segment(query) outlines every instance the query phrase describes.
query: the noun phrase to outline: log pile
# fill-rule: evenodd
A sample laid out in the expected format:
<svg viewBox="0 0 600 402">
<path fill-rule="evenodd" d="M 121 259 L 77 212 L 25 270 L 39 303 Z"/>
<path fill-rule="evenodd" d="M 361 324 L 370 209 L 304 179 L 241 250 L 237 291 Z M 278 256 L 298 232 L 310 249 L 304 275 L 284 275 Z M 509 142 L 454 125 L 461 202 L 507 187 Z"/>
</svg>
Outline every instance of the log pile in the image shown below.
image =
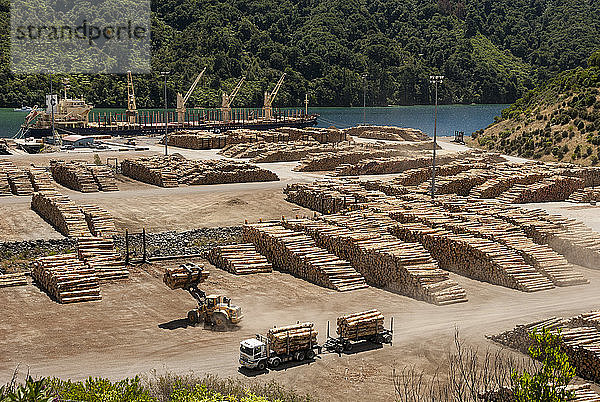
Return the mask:
<svg viewBox="0 0 600 402">
<path fill-rule="evenodd" d="M 304 219 L 289 220 L 282 223 L 285 227 L 295 230 L 302 230 L 314 239 L 317 245 L 326 249 L 340 258 L 348 260 L 356 270 L 364 276 L 368 284 L 397 292 L 416 299 L 439 305 L 443 305 L 467 301 L 465 290 L 454 281 L 449 279 L 448 273 L 440 269 L 427 250 L 417 243 L 404 243 L 387 234 L 365 229 L 359 230 L 361 224 L 343 215 L 327 217 L 334 225 L 319 221 Z"/>
<path fill-rule="evenodd" d="M 28 172 L 30 180 L 33 186 L 33 190 L 37 192 L 52 192 L 56 190 L 52 184 L 54 180 L 50 174 L 45 168 L 32 166 Z"/>
<path fill-rule="evenodd" d="M 312 138 L 320 143 L 334 143 L 348 141 L 350 137 L 344 131 L 336 128 L 321 128 L 313 127 L 304 129 L 288 127 L 282 127 L 274 130 L 275 132 L 282 133 L 289 135 L 290 140 L 308 139 Z"/>
<path fill-rule="evenodd" d="M 542 202 L 563 201 L 570 197 L 576 190 L 584 188 L 584 180 L 575 177 L 555 176 L 543 180 L 540 182 L 530 185 L 526 185 L 518 184 L 514 186 L 508 191 L 504 192 L 498 199 L 502 202 L 511 203 L 531 203 Z"/>
<path fill-rule="evenodd" d="M 38 258 L 34 261 L 32 271 L 32 276 L 40 286 L 42 286 L 58 303 L 68 303 L 100 300 L 101 296 L 100 292 L 99 281 L 95 270 L 91 268 L 78 259 L 76 254 L 65 254 L 60 255 Z"/>
<path fill-rule="evenodd" d="M 600 189 L 596 188 L 586 187 L 575 192 L 569 197 L 567 201 L 577 203 L 581 203 L 600 202 Z"/>
<path fill-rule="evenodd" d="M 266 131 L 246 129 L 237 129 L 228 131 L 227 134 L 226 144 L 229 145 L 245 143 L 251 143 L 282 142 L 293 141 L 303 139 L 301 135 L 293 136 L 293 137 L 286 133 L 280 131 L 270 130 Z"/>
<path fill-rule="evenodd" d="M 375 309 L 341 316 L 337 318 L 337 326 L 336 333 L 341 337 L 352 340 L 362 337 L 376 335 L 382 332 L 384 328 L 384 315 Z"/>
<path fill-rule="evenodd" d="M 462 172 L 452 176 L 443 176 L 436 180 L 436 185 L 435 190 L 436 194 L 457 194 L 463 196 L 468 195 L 472 188 L 482 184 L 490 177 L 490 173 L 486 166 L 482 166 L 480 165 L 473 165 L 473 169 Z M 417 188 L 417 191 L 427 194 L 431 194 L 431 182 L 425 182 Z"/>
<path fill-rule="evenodd" d="M 518 325 L 512 330 L 496 335 L 488 336 L 491 340 L 522 352 L 527 353 L 529 347 L 533 345 L 533 341 L 529 335 L 534 331 L 539 331 L 545 328 L 556 334 L 560 334 L 560 346 L 569 358 L 569 362 L 576 367 L 576 374 L 585 379 L 596 382 L 600 382 L 600 333 L 598 328 L 590 326 L 579 326 L 580 322 L 577 317 L 570 319 L 565 319 L 558 317 L 553 317 L 548 319 L 524 325 Z"/>
<path fill-rule="evenodd" d="M 122 174 L 126 176 L 142 182 L 162 187 L 170 188 L 179 186 L 177 175 L 173 171 L 169 165 L 169 157 L 143 157 L 145 158 L 131 159 L 126 159 L 121 162 L 121 168 Z"/>
<path fill-rule="evenodd" d="M 12 163 L 8 161 L 0 161 L 0 171 L 3 171 L 6 175 L 10 190 L 14 195 L 31 195 L 33 192 L 33 188 L 30 180 L 27 173 L 22 169 L 17 167 Z"/>
<path fill-rule="evenodd" d="M 179 267 L 167 268 L 163 276 L 163 281 L 170 289 L 183 289 L 195 284 L 204 282 L 209 276 L 209 271 L 205 269 L 203 265 L 199 265 L 190 263 L 180 265 Z"/>
<path fill-rule="evenodd" d="M 534 171 L 530 172 L 523 172 L 524 166 L 519 164 L 520 165 L 507 165 L 505 169 L 499 170 L 497 176 L 491 178 L 479 186 L 473 189 L 469 195 L 475 198 L 486 198 L 486 199 L 499 197 L 503 193 L 508 190 L 516 184 L 525 185 L 529 185 L 540 181 L 550 176 L 551 174 L 547 172 Z"/>
<path fill-rule="evenodd" d="M 207 258 L 212 265 L 237 275 L 272 272 L 272 266 L 265 257 L 259 254 L 253 244 L 233 244 L 235 245 L 217 246 L 209 251 Z"/>
<path fill-rule="evenodd" d="M 168 140 L 168 145 L 180 148 L 202 150 L 224 148 L 227 143 L 227 136 L 206 131 L 187 131 L 179 131 L 169 135 Z M 162 142 L 164 144 L 164 138 Z"/>
<path fill-rule="evenodd" d="M 56 230 L 68 237 L 86 237 L 91 235 L 84 215 L 80 210 L 78 206 L 67 197 L 58 193 L 48 193 L 34 193 L 31 203 L 31 209 L 35 211 L 45 220 L 54 226 Z"/>
<path fill-rule="evenodd" d="M 348 135 L 355 136 L 362 138 L 367 138 L 380 140 L 403 141 L 428 141 L 429 137 L 424 133 L 421 130 L 409 128 L 404 128 L 392 126 L 368 126 L 365 125 L 348 128 L 343 131 Z"/>
<path fill-rule="evenodd" d="M 317 247 L 314 241 L 304 234 L 287 229 L 277 223 L 268 223 L 246 224 L 243 228 L 243 235 L 244 241 L 253 243 L 260 254 L 265 255 L 274 268 L 281 271 L 290 273 L 317 285 L 340 291 L 348 291 L 367 287 L 364 277 L 360 274 L 346 261 L 341 259 L 321 248 Z"/>
<path fill-rule="evenodd" d="M 27 285 L 26 273 L 21 273 L 1 274 L 0 272 L 0 288 Z"/>
<path fill-rule="evenodd" d="M 180 184 L 194 185 L 270 181 L 278 181 L 279 179 L 275 173 L 244 162 L 221 160 L 188 160 L 179 155 L 161 156 L 145 157 L 132 160 L 125 159 L 122 163 L 122 170 L 123 174 L 137 180 L 164 187 L 174 187 Z"/>
<path fill-rule="evenodd" d="M 87 167 L 95 181 L 98 186 L 99 190 L 107 192 L 112 191 L 118 191 L 116 179 L 113 170 L 107 166 L 103 165 L 88 164 Z"/>
<path fill-rule="evenodd" d="M 97 237 L 77 238 L 77 255 L 79 259 L 95 270 L 99 280 L 106 280 L 125 279 L 129 277 L 129 272 L 121 258 L 121 255 L 115 251 L 113 240 Z"/>
<path fill-rule="evenodd" d="M 358 207 L 358 200 L 353 196 L 343 194 L 336 190 L 332 189 L 326 189 L 318 185 L 310 184 L 294 183 L 287 185 L 283 192 L 286 194 L 286 200 L 301 206 L 323 213 L 330 214 Z"/>
<path fill-rule="evenodd" d="M 3 171 L 0 167 L 0 196 L 11 195 L 11 191 L 10 186 L 8 180 L 8 176 L 5 171 Z"/>
<path fill-rule="evenodd" d="M 93 236 L 110 239 L 117 235 L 117 232 L 113 217 L 111 216 L 109 212 L 95 205 L 81 205 L 80 208 L 82 213 L 83 213 L 89 229 Z"/>
<path fill-rule="evenodd" d="M 287 326 L 270 328 L 267 333 L 267 337 L 269 344 L 271 350 L 278 354 L 291 353 L 300 350 L 305 350 L 312 346 L 317 344 L 317 339 L 318 331 L 314 328 L 314 324 L 311 322 L 305 322 Z"/>
<path fill-rule="evenodd" d="M 99 188 L 92 174 L 87 167 L 85 161 L 69 161 L 69 162 L 53 160 L 50 164 L 52 175 L 56 182 L 70 189 L 86 193 L 93 192 L 98 192 Z"/>
</svg>

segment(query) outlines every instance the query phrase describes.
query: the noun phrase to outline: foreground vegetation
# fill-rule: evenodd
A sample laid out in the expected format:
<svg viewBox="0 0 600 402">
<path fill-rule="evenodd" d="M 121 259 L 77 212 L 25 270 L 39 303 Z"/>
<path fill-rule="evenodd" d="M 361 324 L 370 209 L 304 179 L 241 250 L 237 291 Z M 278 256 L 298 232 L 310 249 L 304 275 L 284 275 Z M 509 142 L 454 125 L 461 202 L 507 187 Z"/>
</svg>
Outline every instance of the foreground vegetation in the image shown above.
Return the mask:
<svg viewBox="0 0 600 402">
<path fill-rule="evenodd" d="M 502 112 L 502 116 L 488 128 L 474 133 L 471 138 L 473 145 L 507 154 L 543 160 L 573 162 L 589 165 L 597 165 L 600 160 L 600 52 L 596 52 L 588 59 L 588 68 L 578 68 L 564 72 L 528 93 Z"/>
<path fill-rule="evenodd" d="M 246 74 L 247 80 L 236 100 L 236 106 L 262 106 L 263 90 L 272 87 L 282 71 L 288 75 L 275 103 L 279 106 L 300 106 L 307 92 L 313 106 L 357 106 L 362 104 L 363 73 L 367 73 L 367 105 L 431 104 L 430 74 L 444 74 L 446 79 L 440 90 L 441 103 L 510 103 L 522 96 L 535 85 L 564 70 L 584 66 L 588 55 L 600 47 L 600 28 L 596 16 L 600 14 L 600 3 L 592 1 L 512 0 L 411 0 L 400 2 L 392 0 L 283 0 L 199 0 L 183 2 L 179 0 L 152 0 L 152 71 L 172 71 L 169 81 L 169 98 L 173 101 L 176 90 L 185 93 L 196 74 L 205 66 L 209 67 L 206 77 L 189 102 L 190 106 L 215 106 L 219 104 L 221 88 L 231 90 L 239 77 Z M 9 71 L 9 0 L 0 0 L 0 107 L 40 104 L 49 89 L 49 77 L 14 75 Z M 70 76 L 71 93 L 84 96 L 96 107 L 126 107 L 126 77 L 114 75 Z M 156 74 L 136 77 L 137 107 L 162 107 L 162 78 Z M 54 76 L 54 88 L 60 87 L 63 76 Z"/>
<path fill-rule="evenodd" d="M 256 384 L 248 385 L 232 379 L 220 379 L 214 376 L 207 376 L 203 378 L 198 378 L 192 375 L 184 376 L 168 374 L 143 380 L 138 377 L 115 382 L 100 378 L 90 378 L 84 381 L 75 382 L 58 379 L 42 379 L 36 380 L 29 377 L 23 384 L 17 384 L 13 381 L 5 387 L 0 388 L 0 402 L 51 402 L 55 401 L 102 402 L 258 402 L 283 401 L 298 402 L 303 401 L 307 402 L 313 400 L 308 396 L 302 396 L 273 382 L 265 384 Z"/>
</svg>

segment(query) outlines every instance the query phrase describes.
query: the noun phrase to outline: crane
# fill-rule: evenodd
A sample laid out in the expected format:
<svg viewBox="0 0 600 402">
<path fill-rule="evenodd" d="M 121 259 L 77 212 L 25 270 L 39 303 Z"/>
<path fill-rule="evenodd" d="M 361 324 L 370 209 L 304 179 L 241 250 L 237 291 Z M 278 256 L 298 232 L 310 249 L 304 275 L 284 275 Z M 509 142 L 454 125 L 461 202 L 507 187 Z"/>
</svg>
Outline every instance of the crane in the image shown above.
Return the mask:
<svg viewBox="0 0 600 402">
<path fill-rule="evenodd" d="M 265 91 L 264 100 L 264 105 L 263 109 L 265 120 L 270 120 L 272 117 L 272 103 L 278 92 L 283 82 L 284 78 L 286 74 L 284 72 L 283 74 L 277 83 L 270 95 L 267 90 Z"/>
<path fill-rule="evenodd" d="M 185 106 L 191 95 L 195 89 L 198 83 L 206 70 L 206 66 L 198 75 L 190 87 L 185 96 L 183 96 L 178 91 L 177 96 L 177 118 L 179 123 L 183 123 L 185 118 L 186 107 Z"/>
<path fill-rule="evenodd" d="M 127 71 L 127 87 L 128 99 L 126 115 L 128 123 L 131 124 L 136 124 L 136 118 L 138 114 L 133 83 L 131 71 Z"/>
<path fill-rule="evenodd" d="M 229 122 L 231 119 L 231 105 L 233 101 L 240 89 L 246 77 L 244 75 L 234 89 L 229 95 L 223 92 L 222 97 L 222 105 L 221 109 L 222 113 L 222 118 L 223 122 Z"/>
</svg>

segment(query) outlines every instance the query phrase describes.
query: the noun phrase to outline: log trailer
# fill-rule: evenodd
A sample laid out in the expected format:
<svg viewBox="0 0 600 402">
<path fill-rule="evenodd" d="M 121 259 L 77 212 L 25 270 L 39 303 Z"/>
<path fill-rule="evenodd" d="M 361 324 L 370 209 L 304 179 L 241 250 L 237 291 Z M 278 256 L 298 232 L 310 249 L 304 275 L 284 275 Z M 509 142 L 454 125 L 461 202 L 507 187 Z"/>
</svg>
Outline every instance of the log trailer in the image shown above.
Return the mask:
<svg viewBox="0 0 600 402">
<path fill-rule="evenodd" d="M 327 325 L 327 339 L 323 346 L 327 351 L 341 353 L 345 351 L 351 351 L 355 343 L 364 342 L 369 342 L 380 345 L 385 344 L 392 344 L 393 336 L 393 316 L 390 322 L 390 329 L 385 328 L 375 329 L 377 326 L 371 331 L 361 331 L 360 333 L 356 325 L 356 332 L 352 333 L 352 330 L 344 336 L 332 337 L 330 335 L 330 324 L 328 320 Z"/>
<path fill-rule="evenodd" d="M 307 360 L 312 360 L 322 352 L 322 347 L 313 339 L 312 328 L 308 337 L 304 337 L 300 339 L 293 337 L 294 328 L 287 331 L 283 344 L 277 344 L 261 334 L 257 334 L 255 338 L 246 339 L 240 343 L 240 355 L 239 362 L 241 366 L 250 369 L 265 370 L 267 367 L 272 368 L 277 368 L 281 363 L 293 361 L 301 362 Z"/>
</svg>

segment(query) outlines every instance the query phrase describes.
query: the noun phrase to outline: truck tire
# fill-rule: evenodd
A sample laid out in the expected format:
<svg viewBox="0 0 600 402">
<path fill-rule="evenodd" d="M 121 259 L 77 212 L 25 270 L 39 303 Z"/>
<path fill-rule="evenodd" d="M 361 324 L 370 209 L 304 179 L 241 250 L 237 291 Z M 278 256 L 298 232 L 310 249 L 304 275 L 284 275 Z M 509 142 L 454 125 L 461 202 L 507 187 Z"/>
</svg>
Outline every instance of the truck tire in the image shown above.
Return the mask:
<svg viewBox="0 0 600 402">
<path fill-rule="evenodd" d="M 270 363 L 271 367 L 275 368 L 278 367 L 281 363 L 281 359 L 278 357 L 276 357 L 272 359 Z"/>
<path fill-rule="evenodd" d="M 344 346 L 344 350 L 347 351 L 351 351 L 353 348 L 353 344 L 351 342 L 347 342 Z"/>
<path fill-rule="evenodd" d="M 295 360 L 300 362 L 304 360 L 305 358 L 305 353 L 302 351 L 297 351 L 295 355 Z"/>
<path fill-rule="evenodd" d="M 343 345 L 339 344 L 337 346 L 336 344 L 335 351 L 338 353 L 342 353 L 344 349 Z"/>
<path fill-rule="evenodd" d="M 199 321 L 198 312 L 195 310 L 190 310 L 187 315 L 188 321 L 190 325 L 195 326 Z"/>
<path fill-rule="evenodd" d="M 314 359 L 316 354 L 315 354 L 314 350 L 311 349 L 306 352 L 306 357 L 309 361 L 310 360 Z"/>
<path fill-rule="evenodd" d="M 266 369 L 266 361 L 263 360 L 258 363 L 257 368 L 258 370 L 262 371 Z"/>
</svg>

